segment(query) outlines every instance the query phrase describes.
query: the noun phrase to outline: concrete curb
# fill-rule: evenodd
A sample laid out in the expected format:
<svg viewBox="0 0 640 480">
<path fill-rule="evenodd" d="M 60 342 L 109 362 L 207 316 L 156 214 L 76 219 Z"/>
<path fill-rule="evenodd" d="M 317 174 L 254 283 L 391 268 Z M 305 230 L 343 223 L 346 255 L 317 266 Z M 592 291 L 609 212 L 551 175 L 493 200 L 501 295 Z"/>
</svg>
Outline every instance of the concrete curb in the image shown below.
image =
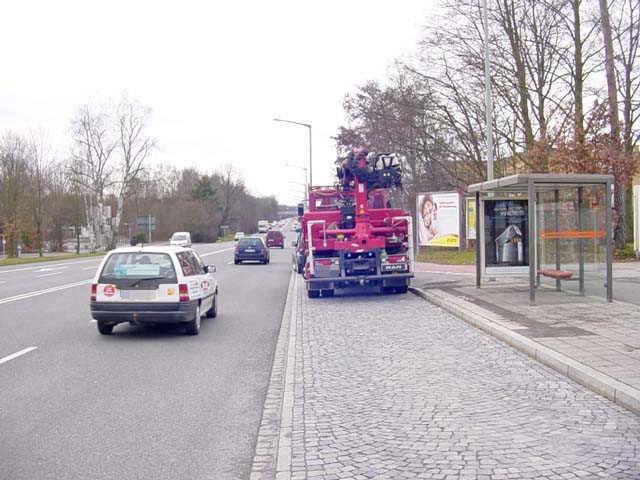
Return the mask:
<svg viewBox="0 0 640 480">
<path fill-rule="evenodd" d="M 499 315 L 457 297 L 436 289 L 427 291 L 414 287 L 409 287 L 411 292 L 511 346 L 533 358 L 543 364 L 559 372 L 619 405 L 635 413 L 640 415 L 640 391 L 552 349 L 521 335 L 514 331 L 495 322 L 501 319 L 509 321 Z"/>
<path fill-rule="evenodd" d="M 292 403 L 293 388 L 290 384 L 293 378 L 292 351 L 295 358 L 295 349 L 290 346 L 292 336 L 295 343 L 295 326 L 297 295 L 297 274 L 292 271 L 272 367 L 269 384 L 263 408 L 262 417 L 251 467 L 250 480 L 271 480 L 275 478 L 288 478 L 276 472 L 281 469 L 289 472 L 289 465 L 278 467 L 285 459 L 288 452 L 290 458 L 291 442 L 290 437 L 287 438 L 287 424 L 290 435 L 292 416 Z M 288 391 L 291 397 L 287 396 Z"/>
</svg>

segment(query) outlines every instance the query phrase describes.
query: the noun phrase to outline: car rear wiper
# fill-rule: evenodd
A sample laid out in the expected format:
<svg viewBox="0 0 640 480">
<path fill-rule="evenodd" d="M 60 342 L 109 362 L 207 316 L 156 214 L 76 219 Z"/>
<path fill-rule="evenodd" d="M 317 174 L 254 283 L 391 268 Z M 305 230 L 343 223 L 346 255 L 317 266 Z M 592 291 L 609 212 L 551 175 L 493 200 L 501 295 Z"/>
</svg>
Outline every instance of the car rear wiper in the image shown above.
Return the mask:
<svg viewBox="0 0 640 480">
<path fill-rule="evenodd" d="M 163 276 L 154 276 L 152 277 L 145 277 L 140 279 L 136 281 L 129 286 L 133 287 L 136 286 L 141 282 L 147 280 L 151 280 L 164 279 L 167 277 Z"/>
</svg>

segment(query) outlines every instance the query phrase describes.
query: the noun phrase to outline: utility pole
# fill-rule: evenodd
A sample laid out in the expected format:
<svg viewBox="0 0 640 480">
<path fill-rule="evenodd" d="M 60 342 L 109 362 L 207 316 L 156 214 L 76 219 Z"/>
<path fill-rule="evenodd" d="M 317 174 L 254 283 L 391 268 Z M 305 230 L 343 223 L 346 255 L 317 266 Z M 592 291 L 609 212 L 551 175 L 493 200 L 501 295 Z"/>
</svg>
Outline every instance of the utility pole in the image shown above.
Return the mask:
<svg viewBox="0 0 640 480">
<path fill-rule="evenodd" d="M 492 115 L 491 83 L 490 74 L 489 31 L 487 0 L 484 0 L 483 5 L 484 29 L 484 43 L 485 65 L 485 103 L 486 125 L 487 159 L 487 180 L 493 180 L 494 176 L 493 140 Z"/>
</svg>

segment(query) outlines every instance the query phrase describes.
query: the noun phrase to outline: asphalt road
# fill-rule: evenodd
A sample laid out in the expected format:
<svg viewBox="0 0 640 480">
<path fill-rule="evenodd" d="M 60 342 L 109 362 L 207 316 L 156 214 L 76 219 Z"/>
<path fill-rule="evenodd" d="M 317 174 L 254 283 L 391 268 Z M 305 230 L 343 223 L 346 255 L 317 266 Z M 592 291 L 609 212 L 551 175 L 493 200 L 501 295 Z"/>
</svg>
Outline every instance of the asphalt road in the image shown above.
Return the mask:
<svg viewBox="0 0 640 480">
<path fill-rule="evenodd" d="M 220 292 L 218 318 L 203 320 L 199 336 L 184 336 L 181 326 L 117 326 L 112 336 L 100 336 L 89 314 L 89 282 L 100 260 L 96 258 L 0 269 L 0 479 L 225 479 L 248 478 L 291 271 L 291 248 L 272 250 L 270 265 L 246 264 L 233 266 L 233 243 L 196 246 L 207 264 L 216 265 Z M 284 229 L 289 245 L 294 236 L 287 225 Z"/>
</svg>

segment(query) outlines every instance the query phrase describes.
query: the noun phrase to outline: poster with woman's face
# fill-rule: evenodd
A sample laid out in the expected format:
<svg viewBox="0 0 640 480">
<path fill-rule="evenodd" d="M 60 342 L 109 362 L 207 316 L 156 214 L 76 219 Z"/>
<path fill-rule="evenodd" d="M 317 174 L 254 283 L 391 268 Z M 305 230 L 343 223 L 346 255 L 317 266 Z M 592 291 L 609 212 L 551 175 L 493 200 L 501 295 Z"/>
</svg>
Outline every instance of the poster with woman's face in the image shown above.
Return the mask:
<svg viewBox="0 0 640 480">
<path fill-rule="evenodd" d="M 459 194 L 455 192 L 449 192 L 445 193 L 426 193 L 417 195 L 418 229 L 418 243 L 422 246 L 432 246 L 459 247 L 460 225 L 460 205 Z"/>
</svg>

